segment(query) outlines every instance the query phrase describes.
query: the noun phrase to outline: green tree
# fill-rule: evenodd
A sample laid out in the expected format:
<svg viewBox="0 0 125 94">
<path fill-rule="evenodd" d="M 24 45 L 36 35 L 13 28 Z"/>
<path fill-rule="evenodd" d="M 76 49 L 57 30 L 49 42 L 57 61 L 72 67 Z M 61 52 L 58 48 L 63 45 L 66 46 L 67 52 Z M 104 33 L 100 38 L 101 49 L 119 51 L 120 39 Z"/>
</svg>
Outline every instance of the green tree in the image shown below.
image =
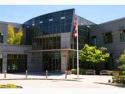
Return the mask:
<svg viewBox="0 0 125 94">
<path fill-rule="evenodd" d="M 13 44 L 15 35 L 14 34 L 14 29 L 12 25 L 10 24 L 8 24 L 8 26 L 7 30 L 8 28 L 7 33 L 7 43 L 9 44 Z"/>
<path fill-rule="evenodd" d="M 15 38 L 13 44 L 21 44 L 23 33 L 22 27 L 20 27 L 18 32 L 15 33 Z"/>
<path fill-rule="evenodd" d="M 125 75 L 125 50 L 120 56 L 118 60 L 119 64 L 120 73 L 121 75 Z"/>
<path fill-rule="evenodd" d="M 89 63 L 93 68 L 95 68 L 95 64 L 102 63 L 100 62 L 105 62 L 109 57 L 110 56 L 109 53 L 106 53 L 104 47 L 101 51 L 101 49 L 97 49 L 96 46 L 89 46 L 88 44 L 84 44 L 86 45 L 80 50 L 80 59 L 81 61 Z"/>
</svg>

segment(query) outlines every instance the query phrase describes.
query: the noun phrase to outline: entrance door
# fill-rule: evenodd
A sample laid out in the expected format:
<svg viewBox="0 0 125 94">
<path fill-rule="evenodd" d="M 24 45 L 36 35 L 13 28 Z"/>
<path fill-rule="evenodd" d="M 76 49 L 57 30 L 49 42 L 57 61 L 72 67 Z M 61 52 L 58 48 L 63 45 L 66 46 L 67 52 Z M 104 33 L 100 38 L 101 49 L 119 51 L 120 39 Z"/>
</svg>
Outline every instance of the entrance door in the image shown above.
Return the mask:
<svg viewBox="0 0 125 94">
<path fill-rule="evenodd" d="M 27 67 L 27 55 L 23 54 L 8 54 L 7 63 L 7 72 L 10 73 L 22 73 L 26 71 Z"/>
<path fill-rule="evenodd" d="M 2 71 L 2 59 L 0 59 L 0 74 Z"/>
<path fill-rule="evenodd" d="M 53 72 L 57 71 L 61 71 L 61 64 L 60 53 L 58 52 L 46 52 L 44 53 L 43 54 L 43 67 L 44 71 L 47 70 Z"/>
<path fill-rule="evenodd" d="M 17 72 L 17 68 L 18 70 L 17 65 L 17 64 L 13 62 L 10 63 L 9 61 L 7 64 L 7 71 L 8 73 L 12 73 Z"/>
</svg>

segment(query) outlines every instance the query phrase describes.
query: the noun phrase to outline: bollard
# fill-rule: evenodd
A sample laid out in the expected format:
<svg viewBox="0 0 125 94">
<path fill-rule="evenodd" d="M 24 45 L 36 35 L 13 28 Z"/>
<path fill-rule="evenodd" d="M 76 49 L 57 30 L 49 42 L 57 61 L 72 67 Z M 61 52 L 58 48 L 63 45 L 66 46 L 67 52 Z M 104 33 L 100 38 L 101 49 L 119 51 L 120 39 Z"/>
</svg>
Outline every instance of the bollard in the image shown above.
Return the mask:
<svg viewBox="0 0 125 94">
<path fill-rule="evenodd" d="M 4 78 L 6 78 L 6 69 L 4 73 Z"/>
<path fill-rule="evenodd" d="M 48 71 L 46 69 L 46 80 L 48 77 Z"/>
<path fill-rule="evenodd" d="M 67 79 L 67 71 L 65 71 L 65 79 Z"/>
<path fill-rule="evenodd" d="M 28 76 L 28 73 L 26 69 L 26 74 L 25 75 L 27 80 Z"/>
<path fill-rule="evenodd" d="M 108 80 L 108 83 L 111 83 L 111 80 Z"/>
</svg>

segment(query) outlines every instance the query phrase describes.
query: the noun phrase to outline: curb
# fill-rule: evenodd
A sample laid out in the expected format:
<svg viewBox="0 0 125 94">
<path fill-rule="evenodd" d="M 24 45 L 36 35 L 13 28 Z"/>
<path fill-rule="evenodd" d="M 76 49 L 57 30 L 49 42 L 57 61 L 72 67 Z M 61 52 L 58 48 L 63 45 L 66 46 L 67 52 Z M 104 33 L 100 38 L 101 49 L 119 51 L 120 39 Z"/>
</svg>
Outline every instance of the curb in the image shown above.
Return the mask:
<svg viewBox="0 0 125 94">
<path fill-rule="evenodd" d="M 10 79 L 6 78 L 4 79 L 0 79 L 1 80 L 56 80 L 69 81 L 80 81 L 77 79 L 55 79 L 47 78 L 49 79 L 43 78 L 18 78 Z"/>
</svg>

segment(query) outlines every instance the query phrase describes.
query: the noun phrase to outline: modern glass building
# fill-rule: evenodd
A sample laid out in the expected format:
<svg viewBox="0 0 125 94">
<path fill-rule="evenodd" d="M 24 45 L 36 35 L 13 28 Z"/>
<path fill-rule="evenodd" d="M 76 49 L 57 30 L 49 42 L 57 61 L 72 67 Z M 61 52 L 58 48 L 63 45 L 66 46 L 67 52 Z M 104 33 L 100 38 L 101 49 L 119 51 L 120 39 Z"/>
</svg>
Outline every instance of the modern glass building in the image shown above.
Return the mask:
<svg viewBox="0 0 125 94">
<path fill-rule="evenodd" d="M 79 28 L 78 33 L 79 31 L 79 49 L 81 49 L 85 43 L 88 43 L 88 36 L 89 28 L 86 26 L 94 25 L 94 23 L 87 20 L 75 14 L 75 9 L 70 9 L 66 10 L 50 13 L 33 18 L 29 20 L 24 23 L 25 34 L 23 43 L 26 45 L 32 45 L 32 51 L 28 52 L 32 54 L 32 58 L 30 66 L 31 67 L 30 71 L 46 71 L 44 70 L 53 71 L 59 71 L 63 72 L 66 70 L 77 67 L 76 66 L 76 38 L 73 36 L 74 26 L 75 17 L 77 17 L 78 24 Z"/>
<path fill-rule="evenodd" d="M 98 25 L 92 22 L 81 17 L 76 14 L 75 9 L 66 9 L 68 10 L 64 10 L 50 13 L 38 16 L 31 19 L 27 21 L 22 24 L 5 22 L 0 22 L 0 72 L 24 72 L 28 69 L 28 72 L 43 72 L 47 70 L 50 72 L 65 72 L 65 70 L 69 70 L 73 68 L 76 68 L 77 61 L 76 53 L 77 39 L 74 34 L 75 34 L 76 23 L 78 27 L 78 33 L 79 51 L 86 43 L 94 45 L 98 47 L 106 47 L 111 55 L 111 59 L 112 60 L 108 61 L 112 63 L 107 63 L 107 62 L 99 64 L 97 67 L 100 70 L 104 69 L 108 69 L 113 70 L 118 68 L 117 58 L 118 58 L 120 54 L 124 51 L 125 47 L 124 41 L 125 39 L 125 23 L 125 18 L 118 19 L 113 21 L 105 22 L 107 23 L 98 24 Z M 12 25 L 16 33 L 19 29 L 19 27 L 23 27 L 23 34 L 22 43 L 19 45 L 11 45 L 7 44 L 7 39 L 8 25 L 12 24 L 10 25 Z M 81 63 L 80 67 L 83 68 L 88 68 L 89 64 L 88 66 L 86 63 Z"/>
</svg>

